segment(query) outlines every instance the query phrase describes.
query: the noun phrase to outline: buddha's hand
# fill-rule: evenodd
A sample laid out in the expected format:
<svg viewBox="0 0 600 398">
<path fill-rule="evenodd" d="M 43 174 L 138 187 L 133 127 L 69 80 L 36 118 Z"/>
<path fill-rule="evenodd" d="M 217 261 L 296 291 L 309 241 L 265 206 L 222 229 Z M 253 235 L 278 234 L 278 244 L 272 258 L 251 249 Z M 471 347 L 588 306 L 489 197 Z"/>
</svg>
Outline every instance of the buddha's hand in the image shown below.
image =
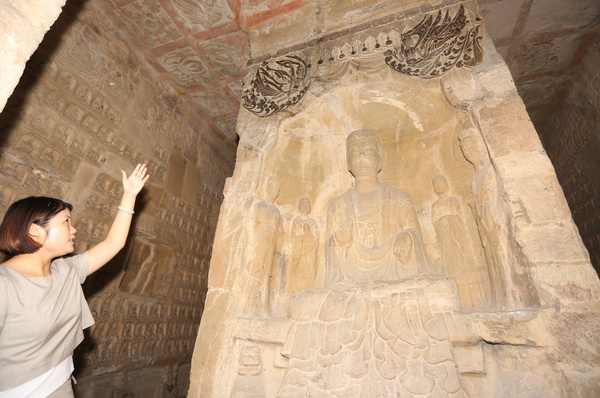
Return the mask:
<svg viewBox="0 0 600 398">
<path fill-rule="evenodd" d="M 397 258 L 403 263 L 409 262 L 411 256 L 412 250 L 412 239 L 411 235 L 407 232 L 402 232 L 398 234 L 394 243 L 394 253 Z"/>
</svg>

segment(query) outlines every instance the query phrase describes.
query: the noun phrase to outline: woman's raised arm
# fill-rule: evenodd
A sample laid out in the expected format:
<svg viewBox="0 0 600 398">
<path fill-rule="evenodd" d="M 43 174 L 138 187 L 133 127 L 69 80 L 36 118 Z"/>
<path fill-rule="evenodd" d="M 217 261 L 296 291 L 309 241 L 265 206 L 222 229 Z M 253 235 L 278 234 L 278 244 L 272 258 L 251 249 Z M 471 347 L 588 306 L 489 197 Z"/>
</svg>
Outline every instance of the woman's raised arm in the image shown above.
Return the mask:
<svg viewBox="0 0 600 398">
<path fill-rule="evenodd" d="M 107 236 L 104 240 L 95 246 L 89 249 L 90 266 L 89 266 L 88 275 L 96 271 L 103 266 L 115 256 L 125 245 L 131 223 L 136 198 L 150 176 L 146 174 L 147 170 L 147 166 L 139 163 L 128 178 L 125 171 L 121 170 L 123 187 L 124 191 L 118 210 Z"/>
</svg>

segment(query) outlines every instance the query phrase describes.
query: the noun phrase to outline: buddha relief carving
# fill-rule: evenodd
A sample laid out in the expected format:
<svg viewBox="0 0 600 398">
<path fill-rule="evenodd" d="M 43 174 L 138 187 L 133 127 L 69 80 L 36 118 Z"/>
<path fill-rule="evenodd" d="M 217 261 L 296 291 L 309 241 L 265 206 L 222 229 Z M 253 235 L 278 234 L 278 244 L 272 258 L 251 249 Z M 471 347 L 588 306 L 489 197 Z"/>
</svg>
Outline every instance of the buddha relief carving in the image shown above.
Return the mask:
<svg viewBox="0 0 600 398">
<path fill-rule="evenodd" d="M 268 312 L 270 290 L 272 277 L 277 274 L 277 269 L 281 255 L 283 242 L 283 234 L 282 217 L 277 207 L 274 203 L 279 195 L 281 187 L 280 181 L 276 176 L 272 176 L 267 181 L 265 192 L 266 198 L 255 203 L 250 210 L 250 236 L 247 248 L 248 264 L 243 273 L 245 302 L 242 313 L 248 314 L 253 313 L 264 314 Z"/>
<path fill-rule="evenodd" d="M 372 130 L 359 130 L 350 134 L 346 142 L 348 168 L 355 178 L 355 186 L 332 201 L 329 207 L 326 246 L 327 277 L 325 287 L 306 290 L 297 294 L 291 302 L 288 313 L 292 323 L 281 352 L 287 366 L 277 397 L 330 397 L 467 396 L 453 357 L 447 323 L 460 306 L 455 282 L 436 273 L 423 246 L 420 227 L 410 194 L 377 180 L 382 166 L 382 153 L 377 135 Z"/>
<path fill-rule="evenodd" d="M 263 362 L 261 348 L 256 345 L 245 345 L 239 349 L 238 364 L 238 369 L 229 398 L 265 398 L 265 382 L 263 376 Z"/>
<path fill-rule="evenodd" d="M 309 216 L 313 205 L 308 197 L 302 197 L 298 203 L 298 209 L 301 214 L 293 219 L 290 232 L 291 238 L 291 265 L 290 278 L 288 292 L 288 296 L 292 297 L 299 292 L 314 287 L 318 268 L 319 230 L 316 221 Z"/>
<path fill-rule="evenodd" d="M 475 260 L 468 241 L 462 209 L 459 199 L 449 194 L 449 183 L 444 175 L 436 175 L 432 181 L 433 189 L 439 198 L 431 205 L 431 220 L 435 230 L 439 244 L 440 254 L 440 270 L 442 274 L 451 278 L 457 282 L 460 293 L 462 310 L 467 311 L 489 307 L 484 293 L 489 283 L 486 283 L 488 278 L 487 272 L 483 275 L 477 275 L 474 265 Z"/>
<path fill-rule="evenodd" d="M 381 146 L 375 133 L 370 130 L 360 130 L 352 133 L 347 140 L 347 158 L 348 168 L 355 179 L 355 186 L 333 201 L 328 209 L 326 246 L 327 278 L 327 282 L 347 280 L 356 281 L 396 280 L 413 275 L 436 272 L 429 259 L 422 241 L 421 230 L 412 198 L 405 192 L 378 181 L 378 174 L 382 166 Z"/>
<path fill-rule="evenodd" d="M 537 298 L 525 265 L 520 264 L 516 256 L 516 249 L 511 245 L 510 226 L 510 220 L 503 206 L 502 191 L 499 179 L 488 155 L 485 143 L 475 129 L 466 129 L 459 134 L 460 146 L 466 160 L 473 165 L 474 171 L 470 182 L 471 200 L 469 204 L 474 219 L 477 225 L 486 260 L 491 287 L 490 292 L 490 302 L 499 310 L 510 310 L 522 308 L 531 308 L 537 305 Z"/>
<path fill-rule="evenodd" d="M 255 200 L 258 175 L 253 172 L 249 172 L 241 178 L 235 188 L 231 199 L 230 208 L 231 209 L 225 217 L 221 238 L 221 247 L 227 254 L 229 264 L 233 264 L 235 268 L 244 269 L 246 265 L 246 258 L 245 253 L 247 245 L 248 235 L 248 228 L 246 222 L 240 222 L 249 212 L 252 207 Z"/>
</svg>

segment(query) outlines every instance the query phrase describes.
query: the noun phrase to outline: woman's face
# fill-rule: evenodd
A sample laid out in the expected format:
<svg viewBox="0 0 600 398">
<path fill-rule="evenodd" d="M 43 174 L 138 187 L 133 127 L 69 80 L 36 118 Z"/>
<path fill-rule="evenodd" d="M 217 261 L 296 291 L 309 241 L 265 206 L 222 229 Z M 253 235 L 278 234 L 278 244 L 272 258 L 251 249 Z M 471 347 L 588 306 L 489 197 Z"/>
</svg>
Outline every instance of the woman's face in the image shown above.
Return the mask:
<svg viewBox="0 0 600 398">
<path fill-rule="evenodd" d="M 57 254 L 56 257 L 71 253 L 74 251 L 74 245 L 76 229 L 71 225 L 71 213 L 69 209 L 64 209 L 54 216 L 48 223 L 44 229 L 45 235 L 42 240 L 43 248 Z"/>
</svg>

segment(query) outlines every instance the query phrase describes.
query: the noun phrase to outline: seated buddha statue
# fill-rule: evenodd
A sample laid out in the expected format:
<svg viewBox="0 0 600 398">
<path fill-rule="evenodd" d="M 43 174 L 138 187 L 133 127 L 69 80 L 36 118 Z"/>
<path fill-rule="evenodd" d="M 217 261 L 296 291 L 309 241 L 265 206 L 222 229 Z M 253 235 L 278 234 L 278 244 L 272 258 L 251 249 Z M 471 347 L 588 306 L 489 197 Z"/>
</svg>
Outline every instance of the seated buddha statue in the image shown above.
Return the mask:
<svg viewBox="0 0 600 398">
<path fill-rule="evenodd" d="M 379 181 L 378 175 L 382 167 L 381 145 L 377 136 L 372 130 L 358 130 L 350 134 L 346 141 L 346 149 L 348 169 L 355 179 L 354 187 L 349 189 L 331 203 L 328 210 L 326 248 L 327 282 L 345 281 L 364 282 L 386 280 L 397 280 L 416 275 L 436 273 L 425 250 L 421 236 L 421 231 L 412 199 L 408 193 Z"/>
<path fill-rule="evenodd" d="M 291 301 L 288 312 L 291 325 L 281 353 L 287 365 L 277 396 L 281 398 L 302 397 L 360 397 L 373 398 L 407 396 L 439 396 L 465 397 L 466 393 L 453 357 L 446 320 L 461 306 L 455 283 L 435 271 L 425 250 L 415 208 L 410 195 L 377 179 L 382 166 L 382 152 L 378 136 L 371 130 L 358 130 L 350 134 L 346 141 L 347 165 L 355 180 L 354 186 L 332 201 L 328 209 L 327 230 L 325 245 L 326 282 L 324 287 L 300 291 Z"/>
</svg>

